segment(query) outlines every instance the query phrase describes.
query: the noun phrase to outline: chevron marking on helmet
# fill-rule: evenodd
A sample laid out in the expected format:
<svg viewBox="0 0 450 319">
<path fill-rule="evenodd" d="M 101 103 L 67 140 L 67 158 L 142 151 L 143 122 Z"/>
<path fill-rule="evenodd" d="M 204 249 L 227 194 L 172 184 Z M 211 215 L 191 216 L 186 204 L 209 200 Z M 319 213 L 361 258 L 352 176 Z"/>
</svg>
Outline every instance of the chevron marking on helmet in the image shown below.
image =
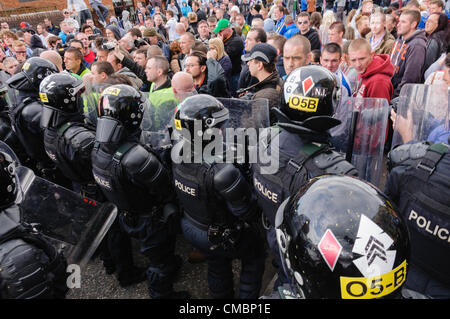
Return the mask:
<svg viewBox="0 0 450 319">
<path fill-rule="evenodd" d="M 361 215 L 359 227 L 356 240 L 353 247 L 352 252 L 363 256 L 353 260 L 353 262 L 363 275 L 368 278 L 370 277 L 379 276 L 389 272 L 393 269 L 396 254 L 396 250 L 388 250 L 394 241 L 386 232 L 365 215 Z"/>
</svg>

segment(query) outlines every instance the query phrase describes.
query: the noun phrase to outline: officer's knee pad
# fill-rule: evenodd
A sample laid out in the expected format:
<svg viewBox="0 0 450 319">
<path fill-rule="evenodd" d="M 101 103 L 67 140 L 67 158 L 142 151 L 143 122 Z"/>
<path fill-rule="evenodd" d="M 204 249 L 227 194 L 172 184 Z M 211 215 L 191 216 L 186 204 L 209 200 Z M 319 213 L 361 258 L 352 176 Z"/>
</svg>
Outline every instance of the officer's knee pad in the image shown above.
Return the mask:
<svg viewBox="0 0 450 319">
<path fill-rule="evenodd" d="M 46 267 L 50 261 L 44 251 L 19 239 L 14 239 L 5 243 L 0 246 L 0 292 L 1 298 L 10 299 L 52 298 L 54 298 L 53 275 L 46 271 Z"/>
</svg>

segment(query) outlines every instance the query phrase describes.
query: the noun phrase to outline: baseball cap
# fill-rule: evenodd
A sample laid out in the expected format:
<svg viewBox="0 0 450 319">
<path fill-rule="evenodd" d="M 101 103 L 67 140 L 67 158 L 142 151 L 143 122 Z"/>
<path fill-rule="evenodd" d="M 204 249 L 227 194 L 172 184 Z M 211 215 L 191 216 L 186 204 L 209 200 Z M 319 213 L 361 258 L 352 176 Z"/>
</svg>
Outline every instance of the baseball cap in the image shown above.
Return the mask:
<svg viewBox="0 0 450 319">
<path fill-rule="evenodd" d="M 160 34 L 157 32 L 155 28 L 151 27 L 144 29 L 143 36 L 145 37 L 149 37 L 156 36 L 160 37 Z"/>
<path fill-rule="evenodd" d="M 220 19 L 217 24 L 215 30 L 214 28 L 213 33 L 218 33 L 222 30 L 229 27 L 230 25 L 230 24 L 229 20 L 225 19 Z"/>
<path fill-rule="evenodd" d="M 268 63 L 273 63 L 277 55 L 276 49 L 272 46 L 266 43 L 258 43 L 253 46 L 252 50 L 244 55 L 242 55 L 241 59 L 245 62 L 246 62 L 253 59 L 257 59 L 260 61 Z"/>
</svg>

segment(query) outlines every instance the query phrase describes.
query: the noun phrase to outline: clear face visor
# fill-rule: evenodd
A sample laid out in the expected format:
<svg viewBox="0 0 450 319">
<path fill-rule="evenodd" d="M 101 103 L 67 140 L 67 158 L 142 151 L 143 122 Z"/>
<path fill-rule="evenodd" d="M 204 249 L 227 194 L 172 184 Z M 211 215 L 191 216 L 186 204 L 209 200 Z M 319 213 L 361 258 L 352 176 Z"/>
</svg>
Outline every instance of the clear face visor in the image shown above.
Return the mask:
<svg viewBox="0 0 450 319">
<path fill-rule="evenodd" d="M 6 82 L 11 88 L 19 90 L 33 90 L 33 88 L 30 83 L 32 83 L 24 72 L 19 72 L 14 75 Z"/>
</svg>

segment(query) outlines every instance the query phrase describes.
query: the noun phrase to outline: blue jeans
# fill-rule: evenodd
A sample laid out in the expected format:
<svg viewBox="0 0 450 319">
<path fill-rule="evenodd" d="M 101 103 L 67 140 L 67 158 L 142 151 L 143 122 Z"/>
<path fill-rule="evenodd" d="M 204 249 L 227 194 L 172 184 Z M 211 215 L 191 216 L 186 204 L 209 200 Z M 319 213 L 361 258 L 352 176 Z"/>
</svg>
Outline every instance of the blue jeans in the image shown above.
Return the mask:
<svg viewBox="0 0 450 319">
<path fill-rule="evenodd" d="M 99 18 L 99 20 L 105 22 L 109 11 L 108 12 L 108 8 L 102 4 L 97 3 L 93 3 L 95 4 L 92 4 L 92 7 L 96 13 Z"/>
</svg>

